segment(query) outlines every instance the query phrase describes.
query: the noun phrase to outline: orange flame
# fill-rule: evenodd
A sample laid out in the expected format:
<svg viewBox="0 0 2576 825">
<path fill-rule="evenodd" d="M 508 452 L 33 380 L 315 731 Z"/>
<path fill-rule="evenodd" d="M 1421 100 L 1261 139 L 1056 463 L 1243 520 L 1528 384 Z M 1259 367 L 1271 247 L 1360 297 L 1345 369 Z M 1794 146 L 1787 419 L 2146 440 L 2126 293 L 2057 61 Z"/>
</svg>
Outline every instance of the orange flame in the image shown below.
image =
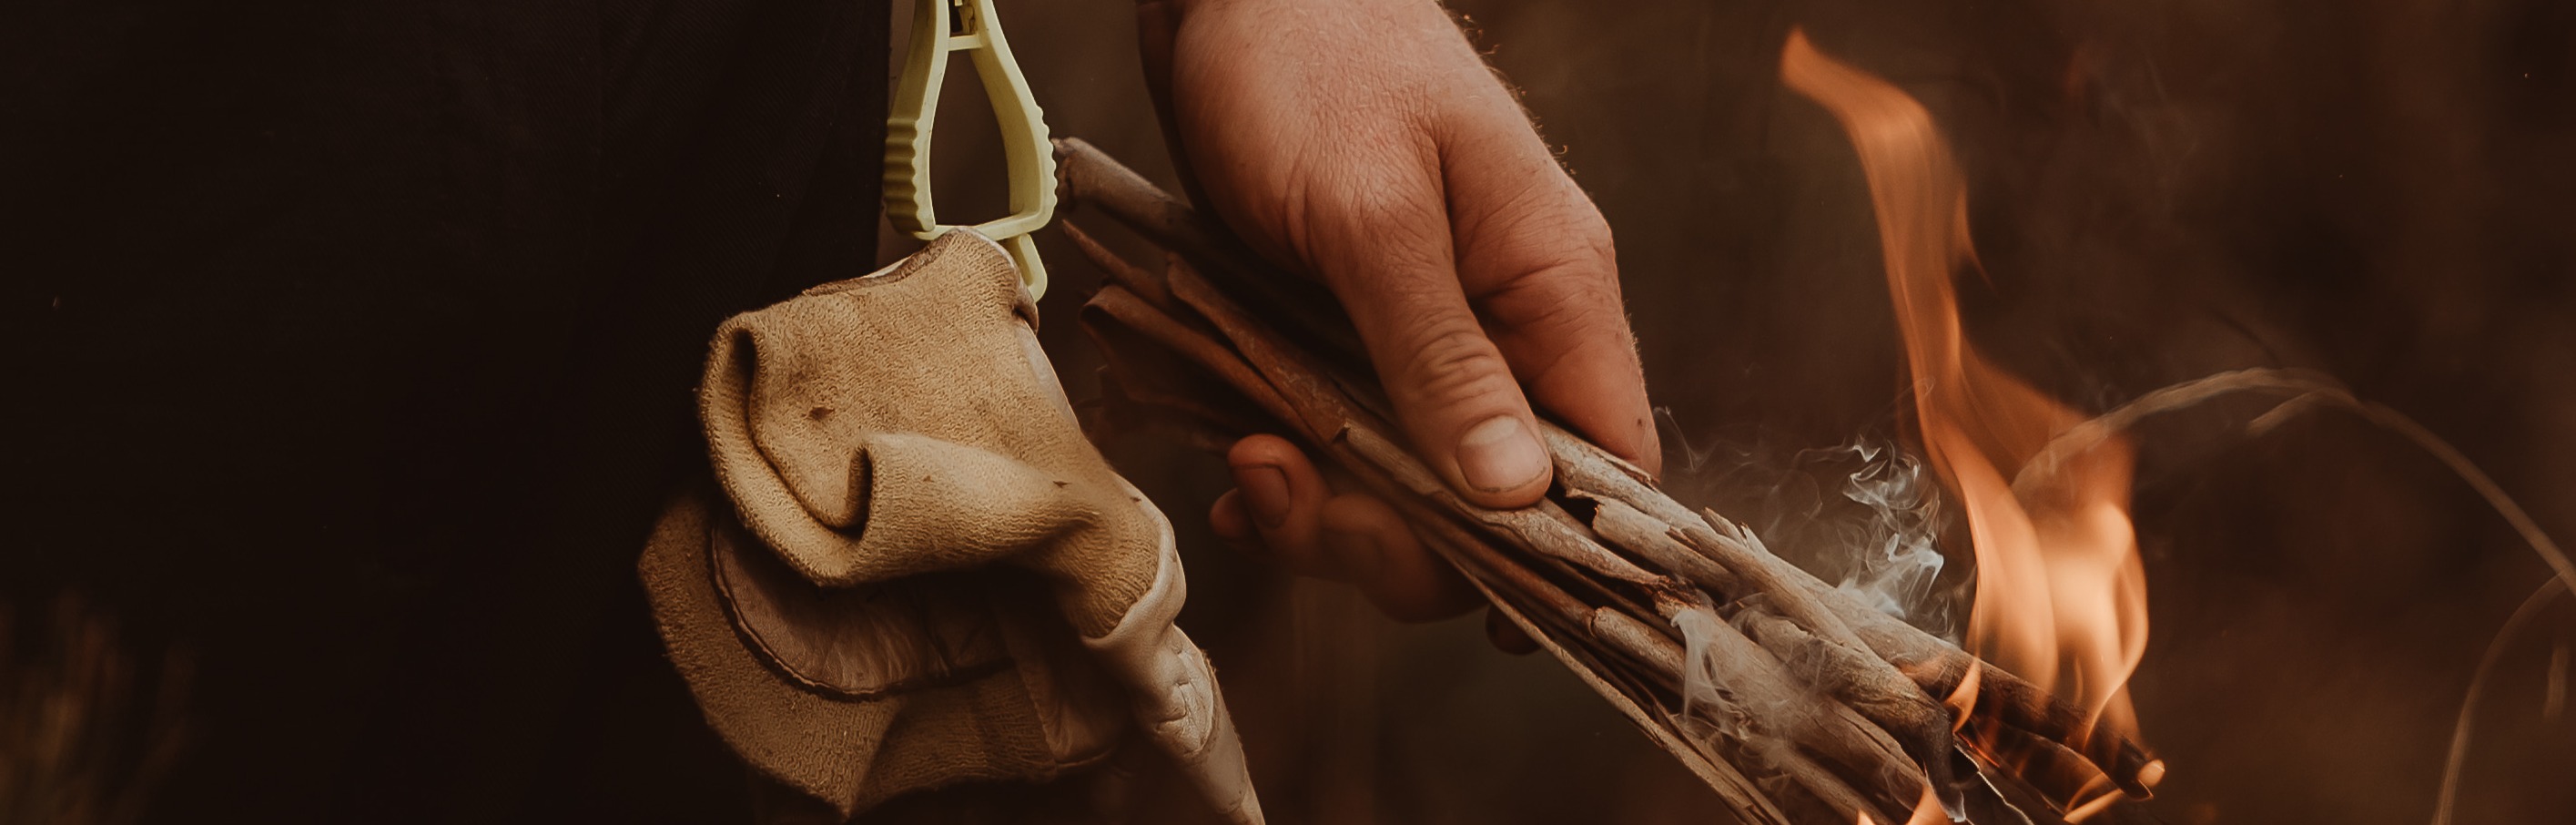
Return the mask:
<svg viewBox="0 0 2576 825">
<path fill-rule="evenodd" d="M 1972 652 L 2088 709 L 2095 729 L 2134 734 L 2135 719 L 2124 688 L 2145 647 L 2145 580 L 2128 511 L 2134 446 L 2115 437 L 2062 461 L 2027 467 L 2053 438 L 2087 419 L 1990 362 L 1965 339 L 1957 311 L 1953 275 L 1976 261 L 1968 232 L 1964 175 L 1926 109 L 1894 85 L 1816 51 L 1801 31 L 1792 31 L 1782 58 L 1783 82 L 1831 111 L 1855 146 L 1872 194 L 1889 284 L 1905 349 L 1923 447 L 1931 466 L 1963 503 L 1976 557 L 1977 582 L 1966 642 Z M 1965 682 L 1953 706 L 1969 707 L 1976 688 Z"/>
<path fill-rule="evenodd" d="M 1931 789 L 1926 787 L 1904 825 L 1946 825 L 1951 821 L 1940 805 L 1937 797 Z M 1865 811 L 1857 816 L 1856 825 L 1876 825 L 1876 820 Z"/>
</svg>

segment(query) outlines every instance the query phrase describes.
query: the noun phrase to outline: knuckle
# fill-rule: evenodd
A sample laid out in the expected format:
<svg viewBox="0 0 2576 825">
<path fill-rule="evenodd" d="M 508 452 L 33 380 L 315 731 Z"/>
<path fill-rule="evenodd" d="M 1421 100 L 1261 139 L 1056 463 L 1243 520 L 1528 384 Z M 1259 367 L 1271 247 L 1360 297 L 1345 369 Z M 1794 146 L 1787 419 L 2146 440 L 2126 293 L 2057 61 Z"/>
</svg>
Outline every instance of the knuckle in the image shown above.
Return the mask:
<svg viewBox="0 0 2576 825">
<path fill-rule="evenodd" d="M 1617 266 L 1614 239 L 1606 222 L 1585 202 L 1580 207 L 1509 210 L 1464 233 L 1468 241 L 1461 260 L 1469 269 L 1484 273 L 1482 291 L 1490 293 L 1522 288 L 1537 283 L 1559 288 L 1616 291 Z"/>
<path fill-rule="evenodd" d="M 1465 324 L 1449 323 L 1422 330 L 1411 339 L 1402 382 L 1421 403 L 1452 405 L 1506 395 L 1510 386 L 1508 367 L 1499 352 L 1481 331 Z"/>
<path fill-rule="evenodd" d="M 1317 164 L 1319 168 L 1296 177 L 1289 184 L 1296 192 L 1290 212 L 1295 226 L 1294 256 L 1336 289 L 1368 285 L 1390 272 L 1413 272 L 1447 268 L 1451 247 L 1438 184 L 1408 165 L 1401 151 L 1364 150 L 1348 160 Z"/>
<path fill-rule="evenodd" d="M 1616 277 L 1590 264 L 1556 263 L 1525 271 L 1482 300 L 1484 310 L 1497 326 L 1523 332 L 1564 329 L 1599 333 L 1624 332 L 1627 323 Z"/>
</svg>

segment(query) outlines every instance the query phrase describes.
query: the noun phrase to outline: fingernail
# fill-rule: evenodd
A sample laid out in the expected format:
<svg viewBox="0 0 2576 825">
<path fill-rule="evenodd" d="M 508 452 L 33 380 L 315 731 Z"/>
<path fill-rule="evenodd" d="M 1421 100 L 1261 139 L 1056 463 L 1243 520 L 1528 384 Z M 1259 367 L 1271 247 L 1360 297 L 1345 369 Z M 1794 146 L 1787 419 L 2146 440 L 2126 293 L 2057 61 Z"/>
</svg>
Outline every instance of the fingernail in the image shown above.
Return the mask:
<svg viewBox="0 0 2576 825">
<path fill-rule="evenodd" d="M 1544 450 L 1519 418 L 1507 414 L 1486 420 L 1469 429 L 1461 439 L 1457 455 L 1459 469 L 1469 485 L 1486 492 L 1499 492 L 1521 488 L 1548 471 L 1548 461 Z"/>
<path fill-rule="evenodd" d="M 1263 526 L 1275 529 L 1283 526 L 1289 515 L 1291 499 L 1284 472 L 1273 466 L 1259 465 L 1251 467 L 1238 468 L 1236 473 L 1239 487 L 1243 491 L 1253 513 Z"/>
</svg>

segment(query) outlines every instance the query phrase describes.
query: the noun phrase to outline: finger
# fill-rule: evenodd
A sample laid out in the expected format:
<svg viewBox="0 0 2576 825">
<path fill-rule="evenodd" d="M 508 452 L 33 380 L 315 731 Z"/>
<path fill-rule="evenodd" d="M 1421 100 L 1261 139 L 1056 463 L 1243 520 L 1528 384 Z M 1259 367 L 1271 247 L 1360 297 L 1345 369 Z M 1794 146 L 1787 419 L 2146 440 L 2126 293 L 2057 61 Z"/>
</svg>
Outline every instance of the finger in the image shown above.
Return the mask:
<svg viewBox="0 0 2576 825">
<path fill-rule="evenodd" d="M 1489 609 L 1486 616 L 1485 627 L 1489 641 L 1498 649 L 1516 655 L 1526 655 L 1539 649 L 1537 642 L 1498 609 Z"/>
<path fill-rule="evenodd" d="M 1246 549 L 1258 549 L 1261 555 L 1268 555 L 1266 548 L 1259 548 L 1260 537 L 1253 527 L 1252 522 L 1243 505 L 1241 490 L 1228 490 L 1211 505 L 1209 518 L 1211 529 L 1221 538 Z"/>
<path fill-rule="evenodd" d="M 1553 157 L 1517 105 L 1501 94 L 1457 102 L 1456 131 L 1444 138 L 1443 181 L 1449 192 L 1459 274 L 1465 293 L 1484 319 L 1493 341 L 1536 405 L 1605 449 L 1653 473 L 1660 470 L 1660 449 L 1634 338 L 1625 315 L 1610 230 L 1596 208 Z"/>
<path fill-rule="evenodd" d="M 1355 493 L 1338 495 L 1326 501 L 1320 515 L 1329 551 L 1343 570 L 1386 614 L 1400 621 L 1419 622 L 1456 616 L 1484 602 L 1481 596 L 1456 569 L 1427 550 L 1398 513 L 1375 497 Z"/>
<path fill-rule="evenodd" d="M 1254 534 L 1275 560 L 1297 574 L 1339 580 L 1347 579 L 1342 567 L 1329 555 L 1319 516 L 1331 491 L 1320 473 L 1294 445 L 1276 436 L 1258 435 L 1239 440 L 1227 456 L 1237 488 L 1235 492 Z"/>
<path fill-rule="evenodd" d="M 1447 206 L 1428 147 L 1406 146 L 1407 138 L 1385 138 L 1355 151 L 1352 168 L 1335 171 L 1314 198 L 1327 206 L 1310 215 L 1307 256 L 1351 316 L 1416 454 L 1468 500 L 1489 507 L 1523 507 L 1541 499 L 1552 474 L 1547 455 L 1537 436 L 1536 423 L 1509 366 L 1469 307 L 1452 261 Z"/>
</svg>

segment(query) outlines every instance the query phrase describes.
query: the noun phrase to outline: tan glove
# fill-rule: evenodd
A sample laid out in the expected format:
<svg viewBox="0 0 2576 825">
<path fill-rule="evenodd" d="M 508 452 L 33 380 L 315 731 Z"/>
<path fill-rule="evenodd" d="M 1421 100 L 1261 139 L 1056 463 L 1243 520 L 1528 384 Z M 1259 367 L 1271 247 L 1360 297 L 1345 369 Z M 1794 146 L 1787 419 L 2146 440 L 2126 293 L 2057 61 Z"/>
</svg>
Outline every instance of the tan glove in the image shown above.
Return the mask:
<svg viewBox="0 0 2576 825">
<path fill-rule="evenodd" d="M 896 581 L 923 574 L 1006 565 L 1036 572 L 1051 586 L 1056 607 L 1104 672 L 1130 692 L 1134 717 L 1157 744 L 1175 757 L 1216 807 L 1238 823 L 1262 821 L 1240 749 L 1208 662 L 1173 622 L 1186 591 L 1168 520 L 1086 442 L 1034 334 L 1035 312 L 1003 250 L 970 231 L 952 231 L 888 273 L 818 287 L 793 300 L 731 319 L 719 330 L 701 391 L 701 412 L 717 477 L 745 528 L 804 579 L 827 590 Z"/>
</svg>

